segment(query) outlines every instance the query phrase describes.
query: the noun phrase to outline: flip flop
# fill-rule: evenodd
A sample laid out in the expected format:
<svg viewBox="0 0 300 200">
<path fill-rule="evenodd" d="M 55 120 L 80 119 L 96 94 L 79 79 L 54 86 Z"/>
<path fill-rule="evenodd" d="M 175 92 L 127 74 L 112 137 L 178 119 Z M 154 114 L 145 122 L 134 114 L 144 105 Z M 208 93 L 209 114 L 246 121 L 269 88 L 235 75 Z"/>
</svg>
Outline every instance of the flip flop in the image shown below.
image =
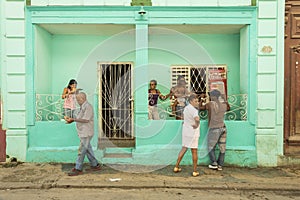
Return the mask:
<svg viewBox="0 0 300 200">
<path fill-rule="evenodd" d="M 182 169 L 178 167 L 174 167 L 173 172 L 176 173 L 181 172 Z"/>
</svg>

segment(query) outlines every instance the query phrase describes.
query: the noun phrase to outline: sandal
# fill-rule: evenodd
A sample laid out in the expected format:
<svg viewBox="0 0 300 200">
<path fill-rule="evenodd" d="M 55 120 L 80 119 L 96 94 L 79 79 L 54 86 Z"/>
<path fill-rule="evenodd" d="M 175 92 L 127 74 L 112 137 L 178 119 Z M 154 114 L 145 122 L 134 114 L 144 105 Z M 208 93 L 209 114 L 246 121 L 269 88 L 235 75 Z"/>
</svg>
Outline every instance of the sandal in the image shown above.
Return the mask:
<svg viewBox="0 0 300 200">
<path fill-rule="evenodd" d="M 181 172 L 182 169 L 179 167 L 174 167 L 173 172 L 176 173 Z"/>
<path fill-rule="evenodd" d="M 192 174 L 193 177 L 196 177 L 200 175 L 200 173 L 196 171 L 195 173 L 195 170 Z"/>
</svg>

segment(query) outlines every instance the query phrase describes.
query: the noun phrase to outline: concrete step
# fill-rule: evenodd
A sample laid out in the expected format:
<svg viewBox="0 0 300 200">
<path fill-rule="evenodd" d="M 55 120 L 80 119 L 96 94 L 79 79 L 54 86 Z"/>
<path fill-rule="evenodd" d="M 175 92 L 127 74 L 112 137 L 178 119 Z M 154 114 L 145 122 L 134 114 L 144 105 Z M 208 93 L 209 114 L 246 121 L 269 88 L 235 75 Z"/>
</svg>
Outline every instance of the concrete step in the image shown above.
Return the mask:
<svg viewBox="0 0 300 200">
<path fill-rule="evenodd" d="M 120 148 L 116 147 L 114 148 L 105 148 L 104 151 L 104 158 L 132 158 L 132 148 Z"/>
</svg>

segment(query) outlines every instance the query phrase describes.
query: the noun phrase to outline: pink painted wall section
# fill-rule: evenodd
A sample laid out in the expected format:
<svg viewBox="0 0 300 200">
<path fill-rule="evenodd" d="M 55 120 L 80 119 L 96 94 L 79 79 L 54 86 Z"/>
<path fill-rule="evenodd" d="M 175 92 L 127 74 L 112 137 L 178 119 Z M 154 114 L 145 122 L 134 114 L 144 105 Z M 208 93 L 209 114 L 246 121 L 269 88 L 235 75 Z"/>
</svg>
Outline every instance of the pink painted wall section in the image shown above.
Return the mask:
<svg viewBox="0 0 300 200">
<path fill-rule="evenodd" d="M 4 130 L 2 130 L 2 124 L 0 124 L 0 162 L 5 162 L 6 160 L 6 131 Z"/>
<path fill-rule="evenodd" d="M 5 162 L 6 160 L 6 131 L 4 130 L 2 130 L 2 115 L 0 115 L 0 162 Z M 1 112 L 1 105 L 0 107 L 0 114 Z"/>
</svg>

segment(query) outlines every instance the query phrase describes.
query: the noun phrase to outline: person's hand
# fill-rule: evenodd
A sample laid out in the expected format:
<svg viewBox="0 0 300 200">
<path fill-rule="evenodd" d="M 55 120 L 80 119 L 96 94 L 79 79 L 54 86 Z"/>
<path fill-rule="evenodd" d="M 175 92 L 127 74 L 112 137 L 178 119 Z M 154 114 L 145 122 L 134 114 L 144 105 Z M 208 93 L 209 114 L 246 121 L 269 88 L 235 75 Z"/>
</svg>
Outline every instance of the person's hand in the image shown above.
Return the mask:
<svg viewBox="0 0 300 200">
<path fill-rule="evenodd" d="M 69 93 L 67 93 L 64 95 L 66 99 L 67 98 L 69 97 Z"/>
<path fill-rule="evenodd" d="M 72 94 L 76 93 L 77 89 L 74 87 L 72 87 L 70 93 Z"/>
<path fill-rule="evenodd" d="M 67 116 L 64 116 L 64 118 L 67 124 L 68 122 L 68 124 L 74 122 L 74 119 Z"/>
<path fill-rule="evenodd" d="M 193 129 L 197 129 L 199 126 L 199 124 L 194 124 L 192 125 Z"/>
</svg>

